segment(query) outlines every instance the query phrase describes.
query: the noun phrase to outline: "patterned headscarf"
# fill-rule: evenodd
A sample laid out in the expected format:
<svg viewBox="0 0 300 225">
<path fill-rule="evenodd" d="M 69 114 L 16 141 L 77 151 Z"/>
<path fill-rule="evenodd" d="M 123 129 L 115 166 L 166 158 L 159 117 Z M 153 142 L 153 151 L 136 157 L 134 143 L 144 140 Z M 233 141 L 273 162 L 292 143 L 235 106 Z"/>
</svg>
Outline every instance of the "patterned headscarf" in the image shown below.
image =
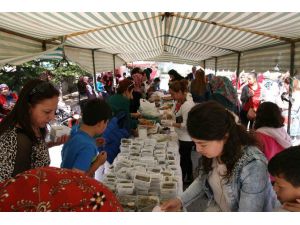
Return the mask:
<svg viewBox="0 0 300 225">
<path fill-rule="evenodd" d="M 235 105 L 239 104 L 238 103 L 237 92 L 235 88 L 233 87 L 232 83 L 227 77 L 221 76 L 213 76 L 210 82 L 212 91 L 213 93 L 217 93 L 222 95 L 225 97 Z"/>
<path fill-rule="evenodd" d="M 29 211 L 33 212 L 42 211 L 64 211 L 101 212 L 110 212 L 123 211 L 122 207 L 112 192 L 104 185 L 78 171 L 66 169 L 49 167 L 43 167 L 41 168 L 33 169 L 19 174 L 15 177 L 0 183 L 0 211 Z"/>
</svg>

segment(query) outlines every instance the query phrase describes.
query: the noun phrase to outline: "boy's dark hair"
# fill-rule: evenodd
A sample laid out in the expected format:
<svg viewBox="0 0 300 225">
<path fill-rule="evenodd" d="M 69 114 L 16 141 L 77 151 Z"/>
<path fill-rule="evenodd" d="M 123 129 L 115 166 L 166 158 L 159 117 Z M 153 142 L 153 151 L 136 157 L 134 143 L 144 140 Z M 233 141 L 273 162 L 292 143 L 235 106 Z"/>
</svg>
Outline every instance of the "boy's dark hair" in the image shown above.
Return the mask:
<svg viewBox="0 0 300 225">
<path fill-rule="evenodd" d="M 136 67 L 134 68 L 133 68 L 131 72 L 131 76 L 138 73 L 142 74 L 144 72 L 140 69 L 142 68 Z"/>
<path fill-rule="evenodd" d="M 270 102 L 263 102 L 259 107 L 256 114 L 256 117 L 254 125 L 254 129 L 257 129 L 263 127 L 279 128 L 284 126 L 284 119 L 281 113 L 281 111 L 279 107 L 274 103 Z"/>
<path fill-rule="evenodd" d="M 257 80 L 258 75 L 257 74 L 256 72 L 252 71 L 247 75 L 250 75 Z"/>
<path fill-rule="evenodd" d="M 155 81 L 156 83 L 161 81 L 160 78 L 159 79 L 158 77 L 154 79 L 154 83 Z"/>
<path fill-rule="evenodd" d="M 112 115 L 112 112 L 110 106 L 104 100 L 98 99 L 91 99 L 93 100 L 89 100 L 84 104 L 83 108 L 82 119 L 83 123 L 89 126 L 93 126 L 102 121 L 106 121 L 110 119 Z"/>
<path fill-rule="evenodd" d="M 273 176 L 278 176 L 276 177 L 282 176 L 286 181 L 290 183 L 295 187 L 300 187 L 300 145 L 298 146 L 294 146 L 286 149 L 276 155 L 269 161 L 268 168 L 269 173 Z"/>
</svg>

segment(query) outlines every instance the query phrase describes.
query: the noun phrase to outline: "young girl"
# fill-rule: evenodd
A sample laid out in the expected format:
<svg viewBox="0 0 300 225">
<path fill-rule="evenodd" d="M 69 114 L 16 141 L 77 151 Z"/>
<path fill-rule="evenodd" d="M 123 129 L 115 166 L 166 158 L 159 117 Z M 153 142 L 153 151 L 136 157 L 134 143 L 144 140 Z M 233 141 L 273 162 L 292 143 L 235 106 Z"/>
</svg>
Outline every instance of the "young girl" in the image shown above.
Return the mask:
<svg viewBox="0 0 300 225">
<path fill-rule="evenodd" d="M 193 179 L 191 154 L 192 148 L 194 145 L 190 136 L 187 131 L 186 124 L 188 114 L 192 107 L 195 105 L 192 98 L 190 93 L 187 92 L 188 81 L 184 79 L 180 81 L 175 81 L 171 83 L 169 87 L 169 91 L 172 97 L 176 102 L 174 109 L 173 108 L 176 119 L 176 122 L 169 124 L 175 127 L 175 131 L 177 132 L 179 141 L 180 165 L 181 165 L 183 182 L 186 177 L 186 183 L 192 183 Z"/>
<path fill-rule="evenodd" d="M 0 182 L 10 178 L 21 172 L 34 168 L 46 166 L 49 166 L 50 162 L 48 148 L 50 144 L 47 145 L 45 141 L 46 131 L 46 124 L 50 122 L 55 116 L 55 112 L 57 108 L 59 92 L 51 83 L 36 79 L 35 80 L 31 80 L 25 84 L 13 109 L 0 124 Z M 52 146 L 64 143 L 67 139 L 67 136 L 64 136 L 55 143 L 51 143 Z"/>
<path fill-rule="evenodd" d="M 218 103 L 209 101 L 195 106 L 189 113 L 187 123 L 187 129 L 189 133 L 196 145 L 197 152 L 201 153 L 203 158 L 202 163 L 202 169 L 199 175 L 189 187 L 177 198 L 168 201 L 161 205 L 162 211 L 176 211 L 187 206 L 195 200 L 199 198 L 203 200 L 208 199 L 208 206 L 207 211 L 213 210 L 222 211 L 272 211 L 273 207 L 278 204 L 276 197 L 269 179 L 267 168 L 267 161 L 262 152 L 256 146 L 257 142 L 254 136 L 247 133 L 244 127 L 236 123 L 232 114 Z"/>
<path fill-rule="evenodd" d="M 286 148 L 291 147 L 292 143 L 291 139 L 286 130 L 284 126 L 284 119 L 282 115 L 281 116 L 281 111 L 279 107 L 274 103 L 270 102 L 264 102 L 259 106 L 254 124 L 254 128 L 256 131 L 256 135 L 261 144 L 261 150 L 265 155 L 268 161 L 274 156 Z"/>
</svg>

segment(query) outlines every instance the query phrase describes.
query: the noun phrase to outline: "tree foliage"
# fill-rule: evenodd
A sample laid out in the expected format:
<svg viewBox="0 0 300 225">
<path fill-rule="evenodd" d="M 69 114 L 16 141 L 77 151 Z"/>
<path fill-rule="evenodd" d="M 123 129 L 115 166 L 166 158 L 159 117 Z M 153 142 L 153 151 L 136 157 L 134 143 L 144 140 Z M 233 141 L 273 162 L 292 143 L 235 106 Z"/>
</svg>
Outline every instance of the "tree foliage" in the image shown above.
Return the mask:
<svg viewBox="0 0 300 225">
<path fill-rule="evenodd" d="M 0 83 L 6 83 L 10 88 L 12 90 L 19 92 L 23 85 L 30 79 L 39 78 L 41 74 L 45 73 L 47 71 L 51 73 L 53 77 L 52 81 L 57 84 L 59 84 L 64 81 L 74 83 L 77 78 L 82 75 L 88 75 L 89 73 L 80 67 L 76 64 L 71 62 L 69 63 L 60 63 L 59 65 L 60 60 L 35 60 L 23 64 L 15 66 L 7 65 L 0 69 Z"/>
</svg>

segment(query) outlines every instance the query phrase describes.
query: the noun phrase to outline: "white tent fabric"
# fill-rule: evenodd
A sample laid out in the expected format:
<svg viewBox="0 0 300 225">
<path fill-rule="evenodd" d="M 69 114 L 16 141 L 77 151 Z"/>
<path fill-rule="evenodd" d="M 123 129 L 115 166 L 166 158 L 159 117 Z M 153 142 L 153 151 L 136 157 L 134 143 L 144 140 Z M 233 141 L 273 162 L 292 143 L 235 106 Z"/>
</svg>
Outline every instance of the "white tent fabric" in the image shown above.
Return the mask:
<svg viewBox="0 0 300 225">
<path fill-rule="evenodd" d="M 92 54 L 92 50 L 85 49 L 81 49 L 69 47 L 65 47 L 65 53 L 67 57 L 67 58 L 76 63 L 88 71 L 88 72 L 93 73 L 93 65 Z M 113 71 L 114 66 L 113 65 L 113 55 L 106 53 L 95 51 L 95 67 L 96 71 L 106 72 L 107 71 Z M 115 58 L 115 66 L 118 67 L 122 66 L 125 62 L 120 58 L 117 55 Z"/>
<path fill-rule="evenodd" d="M 46 43 L 47 50 L 50 44 L 57 44 L 64 40 L 65 45 L 88 49 L 97 49 L 105 59 L 104 53 L 117 55 L 121 61 L 130 62 L 139 60 L 162 59 L 167 61 L 174 60 L 178 63 L 187 63 L 199 64 L 203 60 L 258 48 L 282 44 L 288 44 L 292 41 L 300 41 L 300 13 L 272 12 L 178 12 L 170 13 L 148 12 L 34 12 L 14 12 L 12 13 L 0 13 L 0 30 L 3 37 L 6 30 L 10 32 L 9 36 L 16 38 L 19 34 L 33 38 L 20 41 L 21 46 L 17 47 L 17 42 L 9 43 L 8 37 L 0 39 L 0 60 L 7 60 L 1 62 L 7 62 L 14 57 L 20 57 L 28 53 L 38 53 L 42 51 L 42 42 Z M 111 64 L 104 68 L 98 60 L 104 59 L 99 56 L 96 61 L 96 68 L 103 69 L 110 68 Z M 87 68 L 91 68 L 89 59 L 89 64 L 83 65 Z M 69 59 L 73 57 L 66 54 Z M 107 56 L 107 60 L 112 58 Z M 165 58 L 170 56 L 170 60 Z"/>
<path fill-rule="evenodd" d="M 55 52 L 57 48 L 62 45 L 46 45 L 46 51 L 44 51 L 40 42 L 20 37 L 3 32 L 0 32 L 0 66 L 8 63 L 14 65 L 18 65 L 32 60 L 44 56 L 44 54 L 50 54 Z"/>
</svg>

